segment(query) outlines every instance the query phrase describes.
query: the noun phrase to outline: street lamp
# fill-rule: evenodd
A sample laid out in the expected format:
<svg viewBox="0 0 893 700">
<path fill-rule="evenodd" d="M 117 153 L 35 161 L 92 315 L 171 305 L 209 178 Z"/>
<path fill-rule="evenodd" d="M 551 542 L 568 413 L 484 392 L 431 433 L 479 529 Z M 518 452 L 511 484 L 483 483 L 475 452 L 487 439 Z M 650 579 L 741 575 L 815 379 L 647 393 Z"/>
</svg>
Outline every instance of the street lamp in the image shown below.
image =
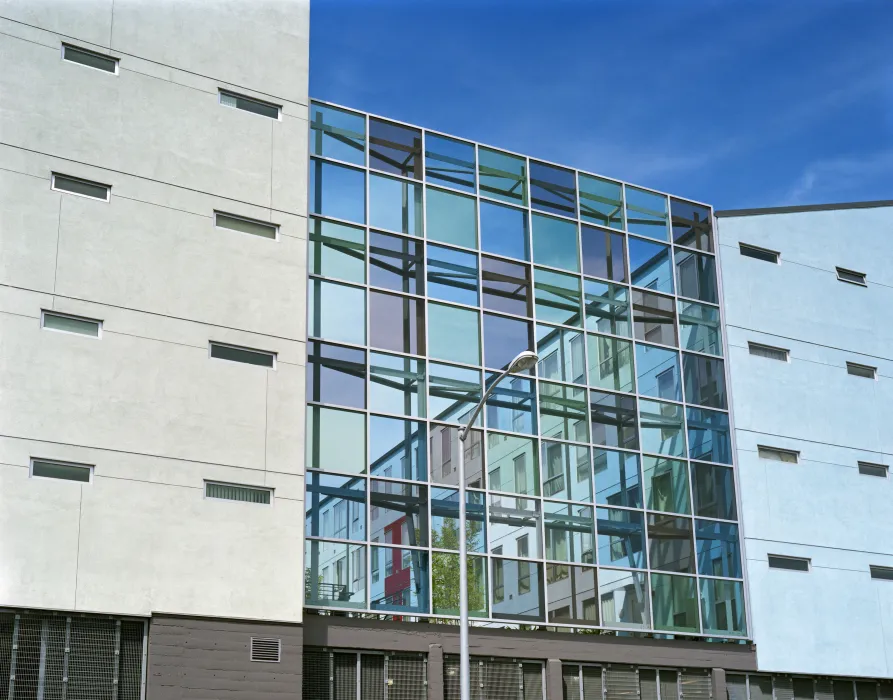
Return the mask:
<svg viewBox="0 0 893 700">
<path fill-rule="evenodd" d="M 471 427 L 487 400 L 501 380 L 511 373 L 517 373 L 533 368 L 537 363 L 539 358 L 535 352 L 526 350 L 516 356 L 508 366 L 487 389 L 466 423 L 458 432 L 460 442 L 458 475 L 459 483 L 459 555 L 460 578 L 459 587 L 460 609 L 460 700 L 470 700 L 470 679 L 468 625 L 467 560 L 466 523 L 466 490 L 464 445 Z"/>
</svg>

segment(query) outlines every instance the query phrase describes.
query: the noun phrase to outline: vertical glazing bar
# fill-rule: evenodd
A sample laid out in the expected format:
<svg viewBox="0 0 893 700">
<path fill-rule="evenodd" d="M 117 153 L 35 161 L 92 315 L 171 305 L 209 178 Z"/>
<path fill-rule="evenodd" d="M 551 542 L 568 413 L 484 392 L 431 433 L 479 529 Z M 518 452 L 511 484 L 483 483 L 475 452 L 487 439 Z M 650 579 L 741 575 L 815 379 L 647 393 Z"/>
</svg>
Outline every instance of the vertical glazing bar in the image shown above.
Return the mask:
<svg viewBox="0 0 893 700">
<path fill-rule="evenodd" d="M 459 467 L 458 471 L 459 489 L 459 571 L 460 575 L 459 590 L 460 616 L 460 700 L 470 700 L 470 680 L 468 628 L 467 564 L 466 484 L 464 448 L 467 432 L 466 428 L 459 428 Z"/>
</svg>

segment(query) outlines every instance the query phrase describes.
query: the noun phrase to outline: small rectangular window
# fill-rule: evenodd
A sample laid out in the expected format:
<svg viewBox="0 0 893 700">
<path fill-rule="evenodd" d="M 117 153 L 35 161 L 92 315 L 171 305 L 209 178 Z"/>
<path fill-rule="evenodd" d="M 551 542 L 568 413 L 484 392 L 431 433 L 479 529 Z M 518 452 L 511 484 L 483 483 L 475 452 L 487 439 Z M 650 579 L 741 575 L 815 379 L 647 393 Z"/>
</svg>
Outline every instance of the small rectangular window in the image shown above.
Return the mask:
<svg viewBox="0 0 893 700">
<path fill-rule="evenodd" d="M 779 361 L 787 362 L 789 357 L 789 351 L 786 349 L 750 342 L 748 344 L 749 353 L 753 355 Z"/>
<path fill-rule="evenodd" d="M 846 362 L 847 372 L 852 375 L 867 378 L 876 379 L 876 368 L 867 365 L 857 364 L 859 363 Z"/>
<path fill-rule="evenodd" d="M 893 567 L 885 567 L 870 565 L 870 572 L 873 579 L 893 581 Z"/>
<path fill-rule="evenodd" d="M 758 454 L 761 459 L 764 459 L 789 463 L 799 463 L 799 453 L 796 451 L 764 446 L 758 446 Z"/>
<path fill-rule="evenodd" d="M 763 261 L 777 264 L 779 260 L 779 253 L 777 252 L 743 243 L 739 243 L 740 254 L 745 256 Z"/>
<path fill-rule="evenodd" d="M 89 319 L 76 316 L 43 310 L 41 324 L 43 328 L 57 331 L 80 334 L 95 337 L 100 337 L 102 322 L 98 320 Z"/>
<path fill-rule="evenodd" d="M 275 224 L 255 220 L 219 212 L 215 212 L 215 226 L 270 239 L 277 239 L 278 226 Z"/>
<path fill-rule="evenodd" d="M 118 74 L 118 59 L 79 47 L 63 44 L 62 48 L 64 60 L 100 70 L 114 74 Z"/>
<path fill-rule="evenodd" d="M 281 107 L 277 105 L 234 93 L 220 90 L 219 95 L 220 104 L 226 106 L 254 113 L 263 116 L 278 120 L 280 116 L 280 111 Z"/>
<path fill-rule="evenodd" d="M 272 489 L 205 481 L 205 496 L 209 498 L 241 502 L 270 505 L 271 501 Z"/>
<path fill-rule="evenodd" d="M 90 483 L 92 476 L 93 466 L 74 463 L 51 460 L 35 459 L 31 459 L 31 476 L 34 477 L 73 481 L 83 483 Z"/>
<path fill-rule="evenodd" d="M 218 343 L 212 341 L 210 344 L 210 356 L 214 358 L 227 360 L 272 368 L 275 368 L 276 353 L 265 351 L 246 348 Z"/>
<path fill-rule="evenodd" d="M 867 286 L 866 278 L 866 274 L 839 267 L 836 267 L 837 276 L 838 280 L 845 282 L 862 286 Z"/>
<path fill-rule="evenodd" d="M 792 557 L 768 554 L 768 564 L 770 568 L 782 569 L 806 572 L 810 571 L 810 559 L 804 558 Z"/>
<path fill-rule="evenodd" d="M 886 478 L 889 472 L 889 467 L 886 465 L 859 461 L 858 464 L 859 473 L 865 475 Z"/>
<path fill-rule="evenodd" d="M 51 186 L 53 190 L 101 200 L 109 202 L 111 186 L 83 179 L 65 175 L 53 173 Z"/>
</svg>

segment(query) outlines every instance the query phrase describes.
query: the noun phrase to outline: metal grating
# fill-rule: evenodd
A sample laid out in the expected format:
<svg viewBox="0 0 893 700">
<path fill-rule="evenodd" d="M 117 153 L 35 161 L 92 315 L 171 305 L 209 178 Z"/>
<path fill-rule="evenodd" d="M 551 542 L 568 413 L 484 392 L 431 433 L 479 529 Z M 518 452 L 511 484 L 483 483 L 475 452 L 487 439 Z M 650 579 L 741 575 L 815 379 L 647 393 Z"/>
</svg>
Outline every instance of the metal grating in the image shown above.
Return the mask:
<svg viewBox="0 0 893 700">
<path fill-rule="evenodd" d="M 11 671 L 10 666 L 11 662 L 13 633 L 15 628 L 15 615 L 11 613 L 0 613 L 0 700 L 8 700 L 8 687 Z"/>
<path fill-rule="evenodd" d="M 678 673 L 674 670 L 663 669 L 659 671 L 660 700 L 677 700 L 679 696 L 678 691 L 677 677 Z"/>
<path fill-rule="evenodd" d="M 495 659 L 489 659 L 484 662 L 484 674 L 483 699 L 488 700 L 518 700 L 523 686 L 520 664 L 514 661 Z"/>
<path fill-rule="evenodd" d="M 681 674 L 681 697 L 687 700 L 712 700 L 712 680 L 709 672 L 698 670 L 683 670 Z"/>
<path fill-rule="evenodd" d="M 333 654 L 333 685 L 332 700 L 356 700 L 357 692 L 357 655 L 354 653 L 339 653 L 337 652 Z"/>
<path fill-rule="evenodd" d="M 385 660 L 384 656 L 376 654 L 360 654 L 360 697 L 364 700 L 384 700 L 385 694 Z"/>
<path fill-rule="evenodd" d="M 879 700 L 893 700 L 893 681 L 881 681 L 878 685 L 878 694 Z"/>
<path fill-rule="evenodd" d="M 792 689 L 795 700 L 814 700 L 815 695 L 813 681 L 811 678 L 794 678 L 792 681 Z"/>
<path fill-rule="evenodd" d="M 833 700 L 834 696 L 832 690 L 832 683 L 830 679 L 820 679 L 815 680 L 815 700 Z"/>
<path fill-rule="evenodd" d="M 784 677 L 778 676 L 774 678 L 775 700 L 794 700 L 793 680 L 789 677 Z"/>
<path fill-rule="evenodd" d="M 425 700 L 427 696 L 427 664 L 424 655 L 400 654 L 387 656 L 386 672 L 387 680 L 387 700 Z M 366 700 L 364 695 L 361 700 Z"/>
<path fill-rule="evenodd" d="M 657 679 L 657 672 L 652 669 L 639 669 L 640 695 L 641 700 L 659 700 L 658 696 Z"/>
<path fill-rule="evenodd" d="M 588 666 L 582 666 L 583 686 L 583 700 L 603 700 L 603 682 L 602 669 L 598 667 Z"/>
<path fill-rule="evenodd" d="M 732 675 L 731 674 L 726 676 L 726 684 L 728 700 L 748 700 L 747 689 L 747 681 L 746 676 Z"/>
<path fill-rule="evenodd" d="M 307 700 L 330 700 L 331 656 L 329 652 L 319 648 L 305 647 L 303 653 L 303 668 L 302 691 L 303 697 Z"/>
<path fill-rule="evenodd" d="M 855 681 L 856 689 L 856 693 L 858 700 L 879 700 L 878 695 L 878 683 L 871 681 Z"/>
<path fill-rule="evenodd" d="M 529 662 L 527 663 L 522 663 L 523 691 L 522 700 L 544 700 L 544 670 L 542 663 Z"/>
<path fill-rule="evenodd" d="M 833 681 L 833 694 L 835 700 L 855 700 L 855 690 L 852 680 L 844 680 L 838 679 Z"/>
<path fill-rule="evenodd" d="M 563 700 L 580 700 L 581 696 L 580 668 L 577 664 L 572 665 L 562 665 L 562 672 Z"/>
<path fill-rule="evenodd" d="M 636 669 L 632 667 L 610 666 L 606 668 L 604 676 L 605 694 L 606 700 L 637 700 L 639 696 L 639 686 L 638 675 Z"/>
<path fill-rule="evenodd" d="M 451 655 L 444 657 L 444 700 L 460 700 L 460 661 L 459 656 Z M 470 676 L 470 691 L 471 700 L 490 700 L 483 695 L 483 667 L 484 661 L 478 658 L 472 657 L 469 664 Z"/>
<path fill-rule="evenodd" d="M 145 626 L 143 622 L 127 621 L 122 621 L 120 641 L 118 693 L 117 700 L 140 700 L 141 696 L 142 672 L 142 661 Z"/>
<path fill-rule="evenodd" d="M 96 700 L 115 697 L 114 686 L 117 678 L 116 657 L 116 647 L 118 626 L 113 619 L 84 619 L 72 618 L 69 641 L 69 655 L 67 700 Z"/>
</svg>

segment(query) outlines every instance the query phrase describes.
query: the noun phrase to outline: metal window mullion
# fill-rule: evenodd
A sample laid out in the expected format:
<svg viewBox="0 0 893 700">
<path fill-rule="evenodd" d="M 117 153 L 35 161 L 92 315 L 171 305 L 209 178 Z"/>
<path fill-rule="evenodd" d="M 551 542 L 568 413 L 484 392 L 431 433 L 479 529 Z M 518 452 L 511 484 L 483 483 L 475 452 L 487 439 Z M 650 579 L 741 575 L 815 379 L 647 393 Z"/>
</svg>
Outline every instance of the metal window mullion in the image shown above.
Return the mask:
<svg viewBox="0 0 893 700">
<path fill-rule="evenodd" d="M 37 700 L 44 700 L 46 684 L 46 662 L 48 639 L 48 618 L 41 619 L 40 636 L 39 667 L 38 666 Z"/>
<path fill-rule="evenodd" d="M 68 687 L 68 681 L 70 650 L 71 628 L 71 616 L 66 617 L 65 636 L 63 651 L 63 668 L 62 677 L 61 700 L 66 700 Z M 144 671 L 145 673 L 145 664 Z"/>
<path fill-rule="evenodd" d="M 11 700 L 14 698 L 17 657 L 19 630 L 20 632 L 20 615 L 16 614 L 15 617 L 12 641 L 11 649 L 10 670 L 10 675 L 8 681 L 8 698 Z"/>
<path fill-rule="evenodd" d="M 115 624 L 114 657 L 112 689 L 113 693 L 111 697 L 118 698 L 118 691 L 120 667 L 120 651 L 121 629 L 121 621 L 116 619 Z"/>
<path fill-rule="evenodd" d="M 142 644 L 141 655 L 142 665 L 141 674 L 140 700 L 145 700 L 147 683 L 148 649 L 148 631 L 149 623 L 147 619 L 143 624 Z"/>
</svg>

